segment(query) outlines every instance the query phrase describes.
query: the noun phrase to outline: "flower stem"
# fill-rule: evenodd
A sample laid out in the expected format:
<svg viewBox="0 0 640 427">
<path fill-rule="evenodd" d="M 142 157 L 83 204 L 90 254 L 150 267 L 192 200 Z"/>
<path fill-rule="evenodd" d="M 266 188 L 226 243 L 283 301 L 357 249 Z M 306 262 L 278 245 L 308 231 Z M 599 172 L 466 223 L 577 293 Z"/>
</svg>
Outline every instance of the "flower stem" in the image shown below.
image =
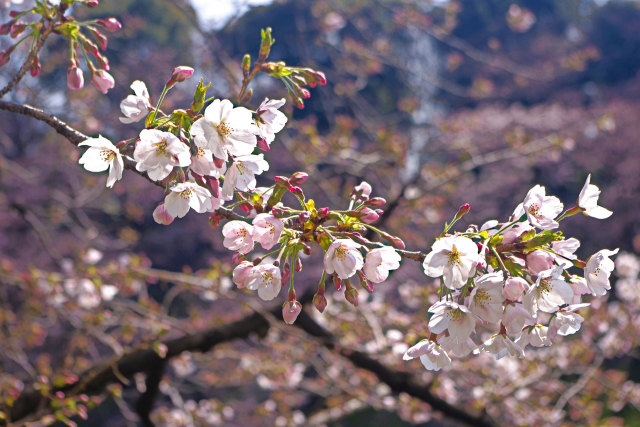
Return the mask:
<svg viewBox="0 0 640 427">
<path fill-rule="evenodd" d="M 162 93 L 153 113 L 150 122 L 151 124 L 155 119 L 157 114 L 160 106 L 164 99 L 167 93 L 170 88 L 166 84 L 163 89 Z"/>
</svg>

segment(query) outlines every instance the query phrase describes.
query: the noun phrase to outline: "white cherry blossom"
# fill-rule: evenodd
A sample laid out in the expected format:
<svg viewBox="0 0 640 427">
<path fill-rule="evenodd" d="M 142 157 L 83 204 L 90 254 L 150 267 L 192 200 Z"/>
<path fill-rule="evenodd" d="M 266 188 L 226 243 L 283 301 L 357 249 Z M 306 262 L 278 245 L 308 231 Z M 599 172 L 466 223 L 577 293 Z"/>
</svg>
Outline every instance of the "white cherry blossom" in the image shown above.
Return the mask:
<svg viewBox="0 0 640 427">
<path fill-rule="evenodd" d="M 430 340 L 422 340 L 407 350 L 403 356 L 403 360 L 410 360 L 414 358 L 419 357 L 424 367 L 428 370 L 438 371 L 443 368 L 450 368 L 452 365 L 451 360 L 447 353 L 440 344 Z"/>
<path fill-rule="evenodd" d="M 264 154 L 253 155 L 249 154 L 244 156 L 239 156 L 235 158 L 233 163 L 226 172 L 221 193 L 222 198 L 226 200 L 232 199 L 235 188 L 240 191 L 250 191 L 256 189 L 256 180 L 255 175 L 258 175 L 269 169 L 269 164 L 264 158 Z"/>
<path fill-rule="evenodd" d="M 434 277 L 444 276 L 444 285 L 451 289 L 458 289 L 465 285 L 467 280 L 474 275 L 479 259 L 478 249 L 475 243 L 471 239 L 461 236 L 448 236 L 437 240 L 432 246 L 432 250 L 426 257 L 423 263 L 424 272 L 427 276 Z"/>
<path fill-rule="evenodd" d="M 569 260 L 573 260 L 577 259 L 575 252 L 580 246 L 580 241 L 575 238 L 571 238 L 559 241 L 555 241 L 550 244 L 552 248 L 559 256 L 555 256 L 555 261 L 565 269 L 570 267 L 574 264 Z"/>
<path fill-rule="evenodd" d="M 169 194 L 165 197 L 164 206 L 167 213 L 173 217 L 183 218 L 186 215 L 190 208 L 199 213 L 204 213 L 213 209 L 211 193 L 206 189 L 192 182 L 188 181 L 187 182 L 179 183 L 170 188 Z"/>
<path fill-rule="evenodd" d="M 257 143 L 256 135 L 257 131 L 254 124 L 251 111 L 243 107 L 234 108 L 232 103 L 228 100 L 215 99 L 204 111 L 204 116 L 193 123 L 190 131 L 197 146 L 211 150 L 216 158 L 226 161 L 229 154 L 236 156 L 250 155 Z"/>
<path fill-rule="evenodd" d="M 109 169 L 106 187 L 113 187 L 116 181 L 121 179 L 124 166 L 123 158 L 116 146 L 109 140 L 99 135 L 97 138 L 90 138 L 78 144 L 78 146 L 86 146 L 90 148 L 80 157 L 79 162 L 87 171 L 94 172 L 101 172 Z"/>
<path fill-rule="evenodd" d="M 535 347 L 539 347 L 550 346 L 552 343 L 548 336 L 548 327 L 538 324 L 531 326 L 523 329 L 522 333 L 519 338 L 515 341 L 521 348 L 525 348 L 527 344 L 531 345 Z"/>
<path fill-rule="evenodd" d="M 197 147 L 196 153 L 191 156 L 191 163 L 189 167 L 191 171 L 202 176 L 208 176 L 216 178 L 220 178 L 226 171 L 226 164 L 223 163 L 219 169 L 213 160 L 213 155 L 211 151 L 205 148 Z"/>
<path fill-rule="evenodd" d="M 554 219 L 563 211 L 563 205 L 557 197 L 551 196 L 546 196 L 544 186 L 536 185 L 528 192 L 523 203 L 523 207 L 530 223 L 535 227 L 545 230 L 557 228 L 559 224 Z"/>
<path fill-rule="evenodd" d="M 449 354 L 460 358 L 468 356 L 471 352 L 477 348 L 477 346 L 470 337 L 465 340 L 459 342 L 457 339 L 451 336 L 443 336 L 437 341 L 443 348 Z"/>
<path fill-rule="evenodd" d="M 474 353 L 478 353 L 481 351 L 489 352 L 495 356 L 496 360 L 498 360 L 507 355 L 520 358 L 524 358 L 524 351 L 521 346 L 512 341 L 510 338 L 503 334 L 492 335 L 491 338 L 480 345 Z"/>
<path fill-rule="evenodd" d="M 275 134 L 281 131 L 287 123 L 287 116 L 279 110 L 286 102 L 284 98 L 277 100 L 271 100 L 266 97 L 256 112 L 256 118 L 255 122 L 258 130 L 257 136 L 262 140 L 260 147 L 265 151 L 269 151 L 269 146 L 275 138 Z"/>
<path fill-rule="evenodd" d="M 434 314 L 429 321 L 429 328 L 432 333 L 441 333 L 448 330 L 450 336 L 458 342 L 465 342 L 469 337 L 475 328 L 476 321 L 472 313 L 466 306 L 458 304 L 452 301 L 440 301 L 431 306 L 428 311 Z"/>
<path fill-rule="evenodd" d="M 386 280 L 389 275 L 389 271 L 399 268 L 401 257 L 394 249 L 388 246 L 380 248 L 375 248 L 367 253 L 363 269 L 368 279 L 374 283 L 380 283 Z"/>
<path fill-rule="evenodd" d="M 572 288 L 564 279 L 561 274 L 563 270 L 561 266 L 553 269 L 544 271 L 540 273 L 535 284 L 529 290 L 523 299 L 523 303 L 531 313 L 535 315 L 538 310 L 548 313 L 554 313 L 562 304 L 571 304 L 574 294 Z"/>
<path fill-rule="evenodd" d="M 589 303 L 581 303 L 568 306 L 557 312 L 551 320 L 549 328 L 549 334 L 552 338 L 556 335 L 565 336 L 576 333 L 580 328 L 585 318 L 574 312 L 590 305 Z"/>
<path fill-rule="evenodd" d="M 585 274 L 586 283 L 593 295 L 600 296 L 605 295 L 607 290 L 611 289 L 609 278 L 614 268 L 614 263 L 609 257 L 617 254 L 619 249 L 612 250 L 604 249 L 599 251 L 588 259 L 587 264 L 584 270 Z"/>
<path fill-rule="evenodd" d="M 578 205 L 583 211 L 585 215 L 598 219 L 604 219 L 610 217 L 613 212 L 603 207 L 597 205 L 598 199 L 601 192 L 597 186 L 590 184 L 590 179 L 591 175 L 589 174 L 583 187 L 579 195 L 578 201 Z"/>
<path fill-rule="evenodd" d="M 257 242 L 266 250 L 271 249 L 279 240 L 284 228 L 284 224 L 282 220 L 272 215 L 272 214 L 263 213 L 258 215 L 252 220 L 253 230 L 252 237 Z"/>
<path fill-rule="evenodd" d="M 119 120 L 125 124 L 137 122 L 144 119 L 153 108 L 150 102 L 150 96 L 147 88 L 144 82 L 137 80 L 132 83 L 130 87 L 134 91 L 134 95 L 128 95 L 120 104 L 121 113 L 126 117 L 120 117 Z"/>
<path fill-rule="evenodd" d="M 552 268 L 555 258 L 552 254 L 548 252 L 543 250 L 538 249 L 531 252 L 526 255 L 526 264 L 528 271 L 535 275 L 539 274 L 541 272 Z"/>
<path fill-rule="evenodd" d="M 340 279 L 346 279 L 354 275 L 356 271 L 363 267 L 363 257 L 359 250 L 361 245 L 356 243 L 349 239 L 336 239 L 329 247 L 324 257 L 324 267 L 327 273 L 331 274 L 335 272 Z"/>
<path fill-rule="evenodd" d="M 252 236 L 253 232 L 253 226 L 242 221 L 235 220 L 229 222 L 224 225 L 222 232 L 224 239 L 223 243 L 224 247 L 230 250 L 237 251 L 242 254 L 247 254 L 254 248 L 254 241 Z"/>
<path fill-rule="evenodd" d="M 246 279 L 246 288 L 250 290 L 257 290 L 260 298 L 266 301 L 272 300 L 277 296 L 281 289 L 281 273 L 279 268 L 271 264 L 261 264 L 250 270 Z"/>
<path fill-rule="evenodd" d="M 510 304 L 505 307 L 502 323 L 505 327 L 507 332 L 510 336 L 516 336 L 520 334 L 525 325 L 531 325 L 535 324 L 535 317 L 521 304 Z"/>
<path fill-rule="evenodd" d="M 150 179 L 157 181 L 166 178 L 176 166 L 188 166 L 190 163 L 190 154 L 188 146 L 180 141 L 174 134 L 154 129 L 143 129 L 140 134 L 140 140 L 136 145 L 134 152 L 134 160 L 136 160 L 136 170 L 142 172 L 146 171 Z"/>
<path fill-rule="evenodd" d="M 493 323 L 497 322 L 502 318 L 503 312 L 503 305 L 504 298 L 502 294 L 503 282 L 504 282 L 502 270 L 501 272 L 486 274 L 476 279 L 475 280 L 476 287 L 472 291 L 470 297 L 469 310 L 475 315 L 486 322 Z"/>
</svg>

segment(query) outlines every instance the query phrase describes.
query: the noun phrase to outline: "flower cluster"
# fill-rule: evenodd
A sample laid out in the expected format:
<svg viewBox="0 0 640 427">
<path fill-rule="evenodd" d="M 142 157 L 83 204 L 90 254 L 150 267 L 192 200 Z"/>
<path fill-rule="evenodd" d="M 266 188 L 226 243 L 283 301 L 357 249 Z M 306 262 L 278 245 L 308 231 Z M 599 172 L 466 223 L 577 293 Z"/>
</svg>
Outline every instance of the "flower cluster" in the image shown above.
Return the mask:
<svg viewBox="0 0 640 427">
<path fill-rule="evenodd" d="M 563 205 L 557 197 L 547 195 L 544 187 L 537 185 L 530 190 L 508 222 L 488 221 L 479 228 L 472 226 L 463 233 L 447 234 L 451 224 L 432 246 L 423 263 L 426 276 L 441 278 L 440 300 L 428 308 L 430 336 L 407 350 L 405 360 L 419 357 L 426 369 L 435 370 L 451 366 L 451 357 L 464 357 L 471 353 L 489 352 L 499 359 L 507 355 L 523 358 L 525 346 L 549 346 L 559 337 L 577 333 L 584 319 L 577 312 L 590 304 L 581 302 L 584 294 L 603 296 L 610 288 L 609 277 L 615 265 L 610 257 L 617 254 L 618 250 L 601 249 L 585 262 L 578 259 L 575 253 L 581 244 L 576 238 L 566 238 L 559 232 L 553 232 L 562 219 L 580 212 L 596 218 L 605 218 L 611 215 L 610 211 L 596 204 L 600 190 L 591 184 L 589 175 L 579 197 L 576 206 L 563 212 Z M 581 275 L 569 271 L 573 266 L 583 270 Z M 456 215 L 455 221 L 462 215 Z"/>
<path fill-rule="evenodd" d="M 324 271 L 313 300 L 316 308 L 321 312 L 326 308 L 325 287 L 326 276 L 330 274 L 337 289 L 345 288 L 344 295 L 347 301 L 358 306 L 358 291 L 351 282 L 356 281 L 369 293 L 373 292 L 375 284 L 386 280 L 391 272 L 400 266 L 401 256 L 393 247 L 369 241 L 359 232 L 371 229 L 396 244 L 401 241 L 396 237 L 382 232 L 369 224 L 372 214 L 377 218 L 382 212 L 373 210 L 370 206 L 378 207 L 386 204 L 383 198 L 370 198 L 371 186 L 365 182 L 354 188 L 348 210 L 336 211 L 325 208 L 316 208 L 313 199 L 306 200 L 298 185 L 306 181 L 306 174 L 297 173 L 290 177 L 276 177 L 274 187 L 265 190 L 257 189 L 252 200 L 244 203 L 250 206 L 249 215 L 253 217 L 250 223 L 238 220 L 230 221 L 223 227 L 224 247 L 235 252 L 234 260 L 238 263 L 233 272 L 233 282 L 240 288 L 258 291 L 258 296 L 265 300 L 272 300 L 278 295 L 282 287 L 289 283 L 288 301 L 283 304 L 283 318 L 288 323 L 293 323 L 302 309 L 300 302 L 296 300 L 294 274 L 302 269 L 302 256 L 311 254 L 313 242 L 324 250 Z M 286 208 L 278 201 L 286 193 L 293 194 L 299 199 L 302 210 Z M 258 243 L 268 254 L 256 257 L 252 262 L 245 259 L 255 247 Z M 268 256 L 277 254 L 277 258 L 273 260 Z M 264 212 L 271 205 L 271 212 Z"/>
<path fill-rule="evenodd" d="M 256 176 L 268 170 L 269 166 L 262 154 L 252 154 L 258 146 L 258 138 L 271 142 L 278 131 L 282 130 L 287 120 L 286 116 L 278 110 L 285 102 L 266 99 L 257 111 L 253 112 L 243 107 L 234 107 L 230 101 L 217 99 L 204 109 L 203 115 L 193 112 L 166 116 L 154 109 L 146 85 L 141 81 L 134 81 L 130 87 L 135 93 L 127 96 L 120 105 L 123 116 L 119 119 L 124 123 L 133 123 L 148 119 L 155 127 L 143 129 L 135 139 L 118 143 L 119 148 L 102 136 L 85 141 L 79 146 L 89 146 L 89 150 L 81 157 L 80 162 L 87 170 L 94 172 L 109 170 L 107 186 L 111 187 L 122 176 L 124 152 L 129 152 L 128 160 L 133 160 L 137 171 L 146 173 L 152 181 L 161 181 L 167 185 L 165 200 L 154 212 L 154 217 L 158 223 L 169 224 L 176 217 L 184 217 L 191 208 L 200 213 L 211 212 L 233 198 L 235 191 L 250 192 L 256 188 Z M 176 67 L 165 88 L 165 92 L 177 82 L 183 81 L 193 73 L 193 69 L 186 67 Z M 223 178 L 223 186 L 218 182 Z"/>
</svg>

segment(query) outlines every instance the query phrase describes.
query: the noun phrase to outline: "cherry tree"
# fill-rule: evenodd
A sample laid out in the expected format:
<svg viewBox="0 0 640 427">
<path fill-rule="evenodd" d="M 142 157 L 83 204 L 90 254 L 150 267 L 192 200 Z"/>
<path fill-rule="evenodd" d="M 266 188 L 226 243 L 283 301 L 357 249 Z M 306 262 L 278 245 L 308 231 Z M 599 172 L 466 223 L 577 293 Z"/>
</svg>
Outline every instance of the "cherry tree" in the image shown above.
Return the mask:
<svg viewBox="0 0 640 427">
<path fill-rule="evenodd" d="M 599 204 L 600 189 L 588 179 L 567 206 L 540 184 L 529 190 L 507 218 L 489 219 L 457 229 L 453 227 L 472 210 L 463 202 L 437 236 L 410 235 L 421 244 L 409 249 L 403 236 L 386 230 L 383 219 L 402 214 L 366 180 L 352 186 L 351 192 L 330 205 L 320 204 L 310 185 L 317 176 L 310 170 L 284 175 L 273 169 L 270 154 L 291 119 L 282 111 L 289 103 L 301 110 L 312 93 L 328 83 L 324 72 L 301 64 L 291 65 L 270 56 L 275 42 L 271 28 L 262 29 L 256 59 L 248 53 L 238 63 L 242 82 L 233 99 L 221 98 L 209 82 L 194 80 L 194 68 L 179 64 L 169 71 L 161 95 L 154 97 L 144 81 L 119 82 L 110 74 L 107 33 L 123 29 L 115 16 L 82 21 L 73 18 L 77 8 L 100 6 L 98 1 L 64 0 L 58 3 L 40 0 L 31 8 L 14 1 L 0 6 L 12 8 L 0 32 L 11 37 L 10 46 L 0 52 L 0 66 L 17 60 L 21 65 L 0 93 L 2 97 L 12 92 L 27 74 L 40 75 L 42 47 L 56 37 L 68 45 L 67 89 L 74 91 L 86 90 L 84 74 L 103 95 L 122 83 L 133 91 L 121 101 L 119 121 L 131 127 L 134 137 L 123 139 L 118 135 L 87 135 L 42 110 L 20 102 L 0 101 L 0 109 L 44 122 L 78 149 L 78 165 L 86 171 L 103 175 L 104 186 L 115 189 L 136 174 L 146 179 L 145 185 L 163 191 L 152 212 L 145 212 L 159 226 L 174 227 L 187 216 L 206 215 L 209 224 L 197 233 L 219 233 L 227 255 L 225 261 L 197 274 L 154 270 L 143 257 L 131 257 L 100 265 L 100 255 L 87 253 L 85 262 L 48 272 L 36 269 L 26 274 L 5 265 L 4 271 L 12 299 L 34 293 L 53 314 L 112 350 L 112 358 L 78 356 L 78 367 L 53 372 L 51 361 L 36 362 L 37 369 L 26 369 L 34 381 L 10 373 L 0 377 L 0 419 L 7 424 L 31 421 L 44 425 L 59 421 L 74 426 L 73 417 L 84 418 L 109 395 L 121 403 L 122 387 L 135 383 L 140 395 L 134 409 L 144 424 L 206 425 L 234 419 L 232 407 L 205 399 L 184 403 L 171 383 L 163 380 L 168 364 L 180 379 L 195 376 L 194 356 L 234 340 L 265 337 L 273 347 L 265 353 L 284 358 L 281 386 L 297 387 L 306 348 L 322 348 L 338 371 L 346 362 L 373 375 L 350 384 L 355 388 L 377 387 L 370 405 L 383 407 L 397 393 L 406 418 L 419 422 L 427 405 L 440 414 L 474 425 L 493 425 L 502 421 L 513 422 L 518 413 L 517 405 L 502 415 L 495 409 L 480 411 L 466 404 L 505 397 L 544 377 L 544 358 L 563 358 L 563 342 L 608 311 L 617 311 L 617 319 L 632 319 L 634 308 L 604 303 L 618 251 L 616 247 L 582 255 L 578 239 L 564 235 L 560 228 L 578 214 L 604 220 L 613 213 Z M 196 295 L 198 308 L 219 297 L 235 302 L 245 316 L 209 327 L 194 314 L 188 328 L 165 315 L 149 300 L 146 286 L 160 278 Z M 403 316 L 402 311 L 376 299 L 388 292 L 384 284 L 406 265 L 413 263 L 423 272 L 422 281 L 405 284 L 400 298 L 422 302 L 421 315 Z M 379 324 L 387 308 L 406 332 L 372 326 L 372 345 L 385 355 L 375 359 L 366 348 L 348 345 L 364 323 Z M 437 394 L 424 379 L 456 368 L 458 378 L 468 371 L 475 395 L 460 397 L 445 384 Z M 254 100 L 253 88 L 259 75 L 275 79 L 284 85 L 281 99 Z M 555 405 L 536 401 L 542 419 L 561 420 L 573 390 L 566 390 Z M 191 104 L 167 107 L 166 100 L 172 88 L 194 86 Z M 483 375 L 501 378 L 509 392 L 485 395 L 481 388 Z M 627 269 L 621 275 L 632 289 L 639 273 L 632 254 L 626 257 Z M 345 388 L 340 373 L 327 368 L 326 377 L 317 387 Z M 178 409 L 152 412 L 158 393 L 168 396 Z M 300 349 L 278 335 L 293 328 L 302 335 Z M 341 341 L 334 323 L 354 312 L 357 318 L 346 322 L 345 341 Z M 300 284 L 302 269 L 317 271 L 314 287 Z M 637 401 L 638 387 L 629 385 L 620 401 Z M 273 381 L 259 373 L 257 380 L 263 389 L 274 389 Z M 236 376 L 255 375 L 249 354 L 244 371 Z M 521 371 L 503 360 L 525 359 Z M 274 399 L 264 404 L 266 412 L 274 412 Z M 292 411 L 291 420 L 302 425 L 299 412 Z M 269 182 L 262 177 L 268 170 L 276 175 Z M 535 424 L 541 419 L 532 414 L 526 423 Z M 593 338 L 591 329 L 576 341 Z M 592 371 L 599 369 L 604 359 L 597 359 Z M 510 372 L 512 389 L 503 373 Z M 44 334 L 41 325 L 32 335 Z M 598 338 L 606 346 L 607 335 Z M 587 369 L 583 378 L 595 375 Z M 633 300 L 634 290 L 624 297 Z"/>
</svg>

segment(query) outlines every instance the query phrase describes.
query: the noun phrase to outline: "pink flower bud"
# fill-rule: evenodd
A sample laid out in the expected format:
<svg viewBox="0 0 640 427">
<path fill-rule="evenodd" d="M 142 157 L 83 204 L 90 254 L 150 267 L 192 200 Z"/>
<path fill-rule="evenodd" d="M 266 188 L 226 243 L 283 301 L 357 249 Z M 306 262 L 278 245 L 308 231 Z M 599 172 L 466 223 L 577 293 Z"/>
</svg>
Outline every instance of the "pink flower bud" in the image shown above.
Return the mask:
<svg viewBox="0 0 640 427">
<path fill-rule="evenodd" d="M 113 17 L 108 17 L 110 18 L 102 19 L 98 19 L 97 22 L 99 25 L 103 26 L 106 30 L 110 32 L 114 32 L 120 30 L 122 27 L 121 23 L 115 18 Z"/>
<path fill-rule="evenodd" d="M 286 211 L 281 208 L 277 207 L 273 207 L 271 213 L 277 218 L 283 218 L 287 216 L 288 215 Z"/>
<path fill-rule="evenodd" d="M 459 219 L 470 211 L 470 207 L 469 203 L 464 203 L 459 209 L 455 216 L 455 219 Z"/>
<path fill-rule="evenodd" d="M 298 272 L 302 271 L 302 262 L 300 258 L 296 258 L 296 260 L 295 271 Z"/>
<path fill-rule="evenodd" d="M 104 94 L 106 94 L 110 89 L 114 87 L 115 83 L 113 78 L 107 71 L 99 69 L 101 70 L 97 70 L 93 73 L 91 78 L 92 82 L 96 88 Z"/>
<path fill-rule="evenodd" d="M 88 0 L 87 2 L 86 0 L 86 5 L 90 8 L 94 8 L 98 6 L 99 4 L 99 0 Z"/>
<path fill-rule="evenodd" d="M 347 289 L 345 292 L 345 299 L 356 308 L 358 305 L 358 292 L 356 289 L 352 288 L 351 289 Z"/>
<path fill-rule="evenodd" d="M 290 188 L 291 185 L 289 181 L 289 178 L 282 176 L 276 176 L 275 175 L 274 180 L 276 183 L 277 184 L 281 184 L 288 188 Z"/>
<path fill-rule="evenodd" d="M 386 199 L 385 199 L 381 197 L 375 197 L 365 202 L 366 205 L 375 207 L 379 207 L 383 206 L 387 203 Z"/>
<path fill-rule="evenodd" d="M 192 76 L 194 72 L 193 68 L 186 66 L 178 66 L 173 69 L 172 75 L 170 79 L 167 84 L 168 88 L 172 86 L 176 83 L 184 81 Z"/>
<path fill-rule="evenodd" d="M 109 71 L 110 67 L 108 59 L 104 56 L 99 53 L 96 53 L 95 56 L 99 67 L 105 69 L 103 70 Z"/>
<path fill-rule="evenodd" d="M 536 275 L 543 271 L 550 269 L 553 265 L 554 259 L 553 255 L 545 251 L 541 250 L 535 250 L 526 256 L 526 266 L 530 272 Z"/>
<path fill-rule="evenodd" d="M 303 224 L 307 222 L 310 218 L 311 215 L 310 212 L 306 211 L 302 212 L 301 212 L 298 217 L 298 221 Z"/>
<path fill-rule="evenodd" d="M 360 280 L 360 283 L 363 288 L 369 293 L 373 293 L 374 291 L 373 283 L 365 276 L 365 274 L 360 271 L 356 272 Z"/>
<path fill-rule="evenodd" d="M 289 190 L 290 192 L 299 197 L 303 199 L 304 199 L 304 195 L 303 191 L 300 187 L 296 186 L 292 186 Z"/>
<path fill-rule="evenodd" d="M 388 241 L 395 247 L 403 250 L 405 249 L 405 245 L 404 243 L 399 237 L 390 235 L 391 234 L 383 233 L 385 234 L 381 234 L 381 235 L 384 239 Z"/>
<path fill-rule="evenodd" d="M 4 24 L 0 25 L 0 35 L 6 35 L 10 33 L 11 29 L 11 28 L 16 21 L 17 20 L 13 19 Z"/>
<path fill-rule="evenodd" d="M 313 298 L 313 303 L 316 309 L 321 313 L 324 311 L 327 305 L 327 301 L 324 295 L 317 293 L 316 293 Z"/>
<path fill-rule="evenodd" d="M 40 74 L 41 70 L 41 65 L 37 56 L 34 60 L 32 65 L 29 71 L 32 77 L 36 77 Z"/>
<path fill-rule="evenodd" d="M 529 289 L 529 286 L 525 280 L 519 277 L 509 277 L 505 282 L 502 292 L 503 296 L 510 301 L 519 302 L 522 300 L 523 294 L 525 292 Z"/>
<path fill-rule="evenodd" d="M 9 62 L 11 53 L 13 49 L 5 49 L 7 50 L 0 51 L 0 67 L 4 65 Z"/>
<path fill-rule="evenodd" d="M 95 28 L 92 32 L 93 34 L 96 38 L 98 45 L 102 50 L 107 50 L 108 40 L 106 36 L 96 29 Z"/>
<path fill-rule="evenodd" d="M 307 180 L 308 176 L 308 174 L 304 172 L 296 172 L 289 178 L 289 182 L 293 185 L 302 185 Z"/>
<path fill-rule="evenodd" d="M 311 255 L 312 251 L 310 246 L 307 243 L 303 242 L 298 243 L 303 247 L 303 253 L 306 255 Z"/>
<path fill-rule="evenodd" d="M 165 210 L 164 203 L 160 203 L 153 211 L 153 217 L 156 223 L 164 225 L 168 225 L 172 223 L 175 219 Z"/>
<path fill-rule="evenodd" d="M 288 324 L 293 324 L 301 312 L 302 308 L 301 304 L 297 301 L 292 302 L 288 301 L 283 304 L 282 313 L 284 321 Z"/>
<path fill-rule="evenodd" d="M 379 216 L 377 212 L 367 207 L 363 207 L 360 211 L 360 219 L 364 222 L 368 224 L 370 224 L 378 220 Z"/>
<path fill-rule="evenodd" d="M 211 191 L 213 196 L 217 198 L 221 197 L 220 196 L 220 192 L 219 181 L 217 178 L 210 177 L 206 177 L 207 185 L 208 187 Z"/>
<path fill-rule="evenodd" d="M 301 88 L 300 91 L 302 94 L 303 98 L 307 99 L 310 98 L 311 95 L 309 91 L 305 88 Z"/>
<path fill-rule="evenodd" d="M 11 27 L 9 33 L 11 38 L 15 38 L 14 39 L 18 37 L 23 33 L 26 28 L 26 24 L 25 23 L 21 21 L 16 21 Z"/>
<path fill-rule="evenodd" d="M 67 76 L 67 85 L 70 90 L 77 91 L 82 89 L 84 85 L 84 80 L 83 73 L 81 69 L 75 65 L 73 65 L 68 69 Z"/>
<path fill-rule="evenodd" d="M 324 207 L 317 210 L 317 214 L 319 218 L 323 218 L 327 216 L 329 213 L 329 209 L 328 207 Z"/>
<path fill-rule="evenodd" d="M 216 229 L 220 224 L 220 222 L 224 218 L 217 213 L 218 212 L 214 212 L 210 215 L 209 220 L 209 224 L 212 229 Z"/>
<path fill-rule="evenodd" d="M 244 261 L 245 261 L 245 256 L 246 255 L 235 252 L 232 257 L 232 262 L 237 265 Z"/>
<path fill-rule="evenodd" d="M 286 286 L 289 281 L 291 277 L 291 267 L 290 265 L 287 261 L 284 265 L 283 270 L 281 277 L 281 284 L 283 287 Z"/>
<path fill-rule="evenodd" d="M 327 80 L 325 75 L 323 72 L 319 71 L 317 71 L 316 74 L 316 79 L 317 83 L 321 85 L 325 85 L 327 84 Z"/>
</svg>

